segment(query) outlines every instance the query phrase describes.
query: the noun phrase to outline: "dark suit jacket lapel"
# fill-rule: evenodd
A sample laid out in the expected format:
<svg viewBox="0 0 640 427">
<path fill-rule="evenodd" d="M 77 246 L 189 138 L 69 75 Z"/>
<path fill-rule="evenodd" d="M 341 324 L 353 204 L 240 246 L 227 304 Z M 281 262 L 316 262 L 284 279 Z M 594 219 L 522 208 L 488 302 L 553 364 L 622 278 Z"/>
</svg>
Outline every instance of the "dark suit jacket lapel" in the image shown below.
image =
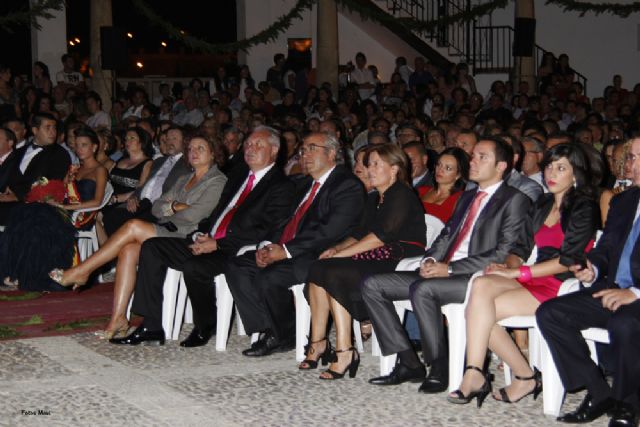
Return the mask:
<svg viewBox="0 0 640 427">
<path fill-rule="evenodd" d="M 251 204 L 257 196 L 258 197 L 263 192 L 265 188 L 269 186 L 270 182 L 277 171 L 277 167 L 275 164 L 265 175 L 252 190 L 244 201 L 239 210 L 247 206 L 251 206 Z M 239 189 L 244 181 L 241 181 L 240 186 L 237 187 Z"/>
<path fill-rule="evenodd" d="M 470 249 L 477 235 L 476 230 L 482 229 L 480 228 L 484 226 L 485 221 L 494 217 L 499 209 L 504 203 L 504 195 L 506 183 L 502 182 L 504 183 L 498 188 L 494 194 L 487 203 L 487 204 L 481 212 L 471 232 Z"/>
<path fill-rule="evenodd" d="M 334 182 L 341 173 L 340 166 L 336 166 L 336 168 L 332 171 L 323 185 L 319 189 L 307 211 L 302 219 L 298 225 L 298 230 L 302 228 L 304 223 L 310 218 L 311 214 L 317 207 L 330 189 L 333 186 Z M 309 187 L 303 196 L 310 190 L 313 184 L 314 180 L 311 180 Z M 294 215 L 295 211 L 291 214 Z M 298 204 L 296 208 L 297 211 Z"/>
</svg>

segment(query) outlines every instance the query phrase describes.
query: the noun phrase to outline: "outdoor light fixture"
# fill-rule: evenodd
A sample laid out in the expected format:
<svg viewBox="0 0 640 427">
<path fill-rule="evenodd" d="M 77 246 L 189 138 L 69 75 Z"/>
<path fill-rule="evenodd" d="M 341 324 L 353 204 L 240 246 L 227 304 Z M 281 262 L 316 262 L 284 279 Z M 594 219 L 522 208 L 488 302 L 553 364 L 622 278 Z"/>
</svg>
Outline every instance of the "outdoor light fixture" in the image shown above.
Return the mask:
<svg viewBox="0 0 640 427">
<path fill-rule="evenodd" d="M 131 39 L 133 38 L 133 34 L 129 32 L 127 32 L 127 37 Z"/>
<path fill-rule="evenodd" d="M 144 66 L 142 62 L 138 61 L 137 63 L 136 61 L 136 67 L 142 69 Z"/>
<path fill-rule="evenodd" d="M 163 41 L 161 43 L 162 48 L 163 47 L 167 47 L 167 43 Z"/>
</svg>

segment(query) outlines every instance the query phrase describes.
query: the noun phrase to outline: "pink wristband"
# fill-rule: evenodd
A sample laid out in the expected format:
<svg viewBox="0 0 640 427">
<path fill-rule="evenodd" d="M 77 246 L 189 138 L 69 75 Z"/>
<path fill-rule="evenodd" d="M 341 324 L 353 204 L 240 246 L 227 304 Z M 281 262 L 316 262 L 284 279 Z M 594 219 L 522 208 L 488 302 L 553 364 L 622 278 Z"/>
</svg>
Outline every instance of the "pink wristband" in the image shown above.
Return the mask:
<svg viewBox="0 0 640 427">
<path fill-rule="evenodd" d="M 532 277 L 531 270 L 529 266 L 521 266 L 519 269 L 519 273 L 520 273 L 519 277 L 517 279 L 518 282 L 523 283 L 527 283 L 531 281 Z"/>
</svg>

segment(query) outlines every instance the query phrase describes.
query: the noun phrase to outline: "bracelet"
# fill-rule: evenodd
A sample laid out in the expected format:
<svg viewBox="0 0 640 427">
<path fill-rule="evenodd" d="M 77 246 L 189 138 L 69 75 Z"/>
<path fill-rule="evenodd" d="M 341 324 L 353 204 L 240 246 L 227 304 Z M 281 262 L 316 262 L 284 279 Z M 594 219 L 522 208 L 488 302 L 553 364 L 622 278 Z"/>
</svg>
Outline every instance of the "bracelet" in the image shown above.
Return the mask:
<svg viewBox="0 0 640 427">
<path fill-rule="evenodd" d="M 519 269 L 520 274 L 518 278 L 516 280 L 521 283 L 527 283 L 531 281 L 532 277 L 532 275 L 531 270 L 529 266 L 520 266 Z"/>
</svg>

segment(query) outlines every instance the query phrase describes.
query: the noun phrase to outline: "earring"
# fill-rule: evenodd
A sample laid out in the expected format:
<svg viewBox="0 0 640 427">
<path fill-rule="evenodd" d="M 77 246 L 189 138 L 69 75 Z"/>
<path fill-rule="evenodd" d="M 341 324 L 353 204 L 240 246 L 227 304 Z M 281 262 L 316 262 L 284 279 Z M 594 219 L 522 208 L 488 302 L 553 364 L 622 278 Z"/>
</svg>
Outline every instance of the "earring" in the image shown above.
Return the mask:
<svg viewBox="0 0 640 427">
<path fill-rule="evenodd" d="M 573 180 L 573 187 L 576 188 L 577 188 L 577 182 L 575 178 Z"/>
</svg>

